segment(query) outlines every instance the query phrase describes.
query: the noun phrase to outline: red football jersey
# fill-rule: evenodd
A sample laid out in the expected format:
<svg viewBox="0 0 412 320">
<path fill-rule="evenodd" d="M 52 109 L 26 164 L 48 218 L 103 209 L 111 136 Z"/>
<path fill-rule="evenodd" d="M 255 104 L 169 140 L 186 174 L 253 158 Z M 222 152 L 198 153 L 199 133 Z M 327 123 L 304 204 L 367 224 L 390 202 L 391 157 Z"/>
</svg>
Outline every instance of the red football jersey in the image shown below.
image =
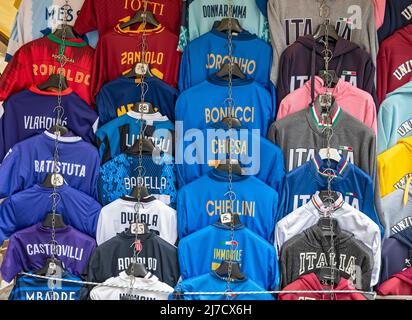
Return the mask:
<svg viewBox="0 0 412 320">
<path fill-rule="evenodd" d="M 0 101 L 4 100 L 14 93 L 19 92 L 35 84 L 40 84 L 46 81 L 51 74 L 59 74 L 60 70 L 60 63 L 57 59 L 62 42 L 51 34 L 46 37 L 35 40 L 26 44 L 19 49 L 7 66 L 0 80 Z M 90 91 L 92 64 L 94 55 L 94 50 L 81 39 L 68 39 L 65 44 L 66 46 L 64 53 L 68 60 L 67 64 L 63 67 L 63 74 L 66 78 L 68 85 L 84 100 L 90 105 L 91 103 Z"/>
<path fill-rule="evenodd" d="M 143 10 L 143 0 L 85 0 L 79 16 L 76 21 L 74 27 L 77 32 L 82 35 L 86 33 L 97 29 L 100 36 L 115 26 L 122 20 L 128 16 L 133 17 L 136 11 Z M 159 22 L 172 32 L 179 36 L 182 8 L 182 0 L 148 0 L 147 10 L 151 11 Z"/>
<path fill-rule="evenodd" d="M 91 90 L 93 100 L 100 89 L 105 83 L 115 79 L 131 70 L 137 63 L 141 61 L 141 54 L 142 32 L 136 31 L 124 31 L 117 26 L 102 36 L 97 46 L 93 66 Z M 177 51 L 178 37 L 169 31 L 164 26 L 160 26 L 154 29 L 146 30 L 146 39 L 147 47 L 145 60 L 149 64 L 152 73 L 173 87 L 177 86 L 178 77 L 181 54 Z"/>
</svg>

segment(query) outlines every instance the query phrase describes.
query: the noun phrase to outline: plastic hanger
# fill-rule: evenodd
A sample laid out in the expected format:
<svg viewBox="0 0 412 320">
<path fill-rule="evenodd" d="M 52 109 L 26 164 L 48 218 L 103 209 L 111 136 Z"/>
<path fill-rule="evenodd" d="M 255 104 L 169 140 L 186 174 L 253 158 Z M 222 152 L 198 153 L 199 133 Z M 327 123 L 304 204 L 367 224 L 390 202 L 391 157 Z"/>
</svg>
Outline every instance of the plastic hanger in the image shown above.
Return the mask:
<svg viewBox="0 0 412 320">
<path fill-rule="evenodd" d="M 55 228 L 65 228 L 66 226 L 65 222 L 64 224 L 63 216 L 60 214 L 55 214 L 55 225 L 54 223 Z M 53 226 L 52 219 L 53 221 L 53 215 L 52 213 L 48 213 L 42 223 L 43 227 L 52 228 Z"/>
<path fill-rule="evenodd" d="M 45 91 L 51 89 L 59 90 L 60 76 L 61 75 L 53 74 L 43 83 L 36 86 L 40 90 Z M 69 88 L 67 81 L 65 76 L 61 76 L 62 91 L 63 90 L 65 90 Z"/>
<path fill-rule="evenodd" d="M 235 18 L 224 18 L 217 24 L 216 29 L 216 30 L 220 32 L 232 30 L 232 32 L 237 32 L 239 33 L 243 31 L 243 29 L 240 25 L 239 21 Z M 231 28 L 229 28 L 229 23 L 231 19 Z"/>
<path fill-rule="evenodd" d="M 140 63 L 140 62 L 136 64 L 135 67 L 125 74 L 124 73 L 124 77 L 129 78 L 137 78 L 142 76 L 143 75 L 146 77 L 152 77 L 154 76 L 151 71 L 150 65 L 148 64 Z"/>
<path fill-rule="evenodd" d="M 242 127 L 242 124 L 240 120 L 236 118 L 232 117 L 226 117 L 222 119 L 221 122 L 226 125 L 229 129 L 232 128 L 237 128 Z"/>
<path fill-rule="evenodd" d="M 232 76 L 243 80 L 244 78 L 245 80 L 246 76 L 241 70 L 238 64 L 234 62 L 227 62 L 222 65 L 220 69 L 216 74 L 216 76 L 227 81 L 228 81 L 229 77 L 229 73 L 230 63 L 232 64 Z"/>
<path fill-rule="evenodd" d="M 336 236 L 336 232 L 335 231 L 337 228 L 338 223 L 337 220 L 329 217 L 328 218 L 324 217 L 321 217 L 318 221 L 317 225 L 321 230 L 323 235 L 326 237 Z M 332 223 L 332 227 L 331 225 Z"/>
<path fill-rule="evenodd" d="M 325 84 L 329 82 L 332 86 L 333 88 L 338 83 L 339 79 L 335 70 L 327 70 L 329 71 L 324 70 L 320 70 L 318 74 L 319 77 L 323 80 Z"/>
<path fill-rule="evenodd" d="M 146 186 L 142 185 L 139 185 L 135 187 L 130 195 L 132 198 L 137 199 L 138 199 L 139 195 L 139 188 L 140 190 L 140 198 L 143 199 L 150 197 L 150 195 Z"/>
<path fill-rule="evenodd" d="M 329 153 L 328 155 L 328 150 L 327 148 L 323 148 L 319 150 L 319 155 L 322 160 L 327 160 L 328 158 L 337 162 L 340 162 L 341 158 L 342 158 L 337 149 L 335 148 L 329 148 Z"/>
<path fill-rule="evenodd" d="M 131 110 L 139 113 L 150 114 L 155 114 L 156 112 L 153 107 L 152 103 L 148 102 L 137 102 L 132 108 Z"/>
<path fill-rule="evenodd" d="M 148 23 L 156 27 L 158 27 L 160 24 L 154 16 L 152 12 L 150 11 L 146 11 L 141 10 L 137 11 L 134 17 L 127 22 L 120 24 L 120 29 L 124 29 L 131 26 L 135 24 L 142 23 L 144 22 L 145 14 L 146 16 L 146 23 Z"/>
<path fill-rule="evenodd" d="M 319 269 L 318 274 L 318 278 L 321 283 L 325 284 L 329 284 L 329 285 L 333 283 L 335 285 L 339 284 L 340 280 L 340 274 L 339 270 L 333 267 L 323 267 Z"/>
<path fill-rule="evenodd" d="M 126 272 L 127 275 L 139 278 L 143 278 L 149 273 L 143 263 L 131 263 L 130 264 L 127 269 Z"/>
<path fill-rule="evenodd" d="M 236 280 L 242 280 L 246 277 L 245 276 L 241 271 L 239 263 L 235 262 L 231 262 L 224 260 L 220 265 L 215 271 L 219 276 L 226 278 L 229 276 L 229 266 L 230 262 L 232 266 L 231 269 L 231 277 L 229 278 Z"/>
<path fill-rule="evenodd" d="M 134 144 L 128 149 L 127 150 L 128 153 L 137 154 L 141 153 L 140 152 L 140 141 L 142 141 L 142 153 L 147 154 L 153 154 L 153 153 L 156 149 L 156 147 L 151 139 L 143 138 L 139 138 L 141 139 L 136 140 Z"/>
<path fill-rule="evenodd" d="M 236 159 L 230 159 L 232 160 L 226 159 L 222 159 L 216 169 L 222 172 L 226 172 L 229 173 L 229 168 L 230 166 L 228 162 L 230 162 L 232 167 L 232 172 L 237 175 L 240 176 L 244 175 L 243 174 L 243 171 L 238 160 Z"/>
<path fill-rule="evenodd" d="M 224 221 L 223 215 L 220 216 L 219 221 L 221 223 L 225 225 L 229 225 L 229 227 L 232 223 L 232 221 L 234 225 L 238 225 L 241 224 L 240 218 L 238 214 L 234 213 L 235 214 L 230 214 L 231 216 L 231 220 L 227 221 Z"/>
<path fill-rule="evenodd" d="M 48 258 L 42 268 L 35 271 L 34 274 L 39 275 L 45 276 L 46 275 L 52 275 L 50 276 L 62 274 L 62 272 L 64 269 L 61 261 L 56 259 Z"/>
<path fill-rule="evenodd" d="M 336 202 L 339 198 L 339 193 L 335 191 L 323 190 L 319 192 L 319 196 L 323 203 L 332 203 Z"/>
<path fill-rule="evenodd" d="M 63 31 L 65 28 L 66 35 L 65 33 L 65 38 L 68 39 L 72 39 L 81 38 L 74 32 L 74 28 L 72 26 L 68 25 L 60 25 L 55 31 L 53 34 L 53 36 L 58 37 L 56 38 L 62 39 L 63 35 Z"/>
<path fill-rule="evenodd" d="M 335 27 L 328 22 L 326 23 L 320 24 L 319 26 L 313 35 L 314 39 L 318 40 L 326 37 L 326 34 L 328 34 L 328 41 L 331 39 L 335 40 L 336 42 L 339 38 L 339 36 L 337 32 L 336 31 Z"/>
</svg>

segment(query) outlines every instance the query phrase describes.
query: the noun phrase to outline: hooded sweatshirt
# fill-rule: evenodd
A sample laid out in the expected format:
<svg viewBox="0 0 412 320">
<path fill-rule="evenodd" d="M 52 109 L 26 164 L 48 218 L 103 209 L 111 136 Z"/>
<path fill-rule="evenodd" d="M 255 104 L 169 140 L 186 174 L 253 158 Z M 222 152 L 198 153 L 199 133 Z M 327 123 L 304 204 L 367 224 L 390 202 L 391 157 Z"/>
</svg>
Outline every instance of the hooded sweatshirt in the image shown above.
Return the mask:
<svg viewBox="0 0 412 320">
<path fill-rule="evenodd" d="M 314 99 L 321 94 L 329 92 L 333 95 L 337 104 L 346 112 L 360 121 L 373 130 L 376 135 L 377 129 L 377 123 L 376 107 L 372 97 L 369 93 L 354 86 L 348 82 L 340 79 L 334 88 L 329 89 L 324 86 L 324 82 L 322 78 L 315 76 L 314 85 Z M 282 101 L 278 109 L 277 120 L 280 120 L 285 117 L 306 108 L 312 102 L 311 93 L 311 89 L 312 81 L 308 80 L 304 85 L 304 86 L 288 94 Z"/>
<path fill-rule="evenodd" d="M 375 20 L 376 28 L 378 31 L 381 26 L 382 26 L 385 14 L 386 0 L 373 0 L 373 2 L 375 9 Z"/>
<path fill-rule="evenodd" d="M 412 110 L 410 107 L 410 103 L 412 99 L 412 82 L 408 82 L 393 92 L 388 94 L 382 104 L 381 104 L 378 116 L 378 154 L 381 153 L 395 145 L 400 139 L 408 137 L 412 135 Z"/>
<path fill-rule="evenodd" d="M 407 83 L 411 80 L 412 74 L 412 25 L 407 25 L 388 38 L 381 44 L 377 60 L 377 90 L 379 105 L 387 96 L 387 94 Z"/>
<path fill-rule="evenodd" d="M 412 269 L 410 267 L 394 275 L 388 280 L 381 285 L 377 290 L 377 293 L 381 295 L 412 295 Z"/>
<path fill-rule="evenodd" d="M 338 293 L 334 295 L 334 297 L 330 294 L 328 294 L 328 290 L 331 290 L 331 286 L 328 286 L 321 284 L 316 274 L 314 273 L 310 273 L 300 277 L 295 281 L 290 284 L 283 289 L 284 293 L 279 295 L 278 299 L 281 300 L 367 300 L 363 294 L 359 293 L 344 293 L 342 294 Z M 347 279 L 341 277 L 339 283 L 332 289 L 339 291 L 356 290 L 352 285 Z M 322 291 L 322 289 L 326 293 L 287 293 L 287 291 Z"/>
<path fill-rule="evenodd" d="M 386 3 L 385 14 L 383 23 L 381 27 L 378 32 L 378 38 L 380 43 L 391 35 L 397 30 L 406 25 L 410 24 L 412 20 L 412 0 L 387 0 Z"/>
<path fill-rule="evenodd" d="M 277 82 L 278 68 L 283 65 L 279 62 L 279 58 L 286 47 L 294 43 L 297 38 L 304 35 L 313 34 L 324 20 L 320 15 L 320 2 L 316 1 L 300 0 L 290 0 L 286 1 L 272 0 L 268 0 L 268 17 L 271 35 L 273 51 L 273 61 L 271 77 L 272 81 Z M 338 34 L 342 37 L 357 44 L 364 50 L 370 54 L 374 63 L 376 62 L 376 57 L 378 49 L 377 35 L 374 16 L 374 8 L 371 0 L 354 0 L 348 1 L 328 0 L 324 2 L 330 9 L 330 23 L 335 26 Z M 357 71 L 358 70 L 344 69 L 345 70 Z"/>
<path fill-rule="evenodd" d="M 278 65 L 275 59 L 272 66 L 272 82 L 275 72 L 277 77 L 278 99 L 279 102 L 291 92 L 303 86 L 306 81 L 324 69 L 324 55 L 322 52 L 325 48 L 320 42 L 315 40 L 312 35 L 308 35 L 300 37 L 283 52 Z M 356 44 L 340 37 L 336 43 L 329 42 L 329 48 L 332 52 L 332 58 L 329 64 L 329 70 L 335 70 L 338 77 L 369 93 L 375 98 L 376 96 L 374 79 L 375 77 L 375 68 L 370 55 Z"/>
<path fill-rule="evenodd" d="M 412 176 L 412 161 L 409 160 L 412 158 L 412 136 L 404 139 L 399 140 L 396 145 L 382 153 L 378 157 L 378 168 L 381 198 L 385 196 L 397 189 L 403 187 L 406 183 L 409 177 Z"/>
<path fill-rule="evenodd" d="M 410 261 L 412 258 L 412 229 L 409 228 L 393 235 L 389 238 L 384 240 L 382 248 L 382 255 L 381 272 L 380 279 L 379 283 L 382 283 L 388 279 L 393 275 L 403 270 L 407 265 L 408 260 Z"/>
<path fill-rule="evenodd" d="M 373 264 L 372 252 L 365 244 L 360 241 L 355 239 L 353 234 L 342 230 L 337 223 L 333 228 L 336 234 L 334 238 L 335 255 L 328 253 L 331 247 L 330 237 L 324 237 L 321 227 L 315 225 L 286 242 L 282 248 L 280 259 L 280 265 L 282 281 L 282 288 L 298 279 L 301 275 L 314 272 L 318 273 L 322 267 L 327 267 L 335 264 L 339 270 L 339 275 L 347 279 L 358 276 L 360 276 L 361 282 L 354 285 L 359 289 L 368 290 L 370 289 Z M 359 267 L 361 271 L 361 275 L 356 274 Z"/>
</svg>

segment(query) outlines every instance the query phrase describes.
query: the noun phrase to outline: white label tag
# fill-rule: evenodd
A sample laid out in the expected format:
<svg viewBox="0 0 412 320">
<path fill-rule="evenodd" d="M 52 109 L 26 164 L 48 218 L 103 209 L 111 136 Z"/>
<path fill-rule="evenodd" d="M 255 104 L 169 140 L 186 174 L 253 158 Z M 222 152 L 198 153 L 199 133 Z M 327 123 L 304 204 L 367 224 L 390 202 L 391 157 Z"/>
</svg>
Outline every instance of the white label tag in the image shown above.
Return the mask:
<svg viewBox="0 0 412 320">
<path fill-rule="evenodd" d="M 139 234 L 137 235 L 145 234 L 145 225 L 141 223 L 133 223 L 131 226 L 131 233 L 134 234 Z"/>
<path fill-rule="evenodd" d="M 62 186 L 64 183 L 64 179 L 62 175 L 60 174 L 52 174 L 51 178 L 51 182 L 53 186 L 58 187 Z"/>
<path fill-rule="evenodd" d="M 135 68 L 135 73 L 139 75 L 143 75 L 147 73 L 148 69 L 148 65 L 143 63 L 138 63 Z"/>
<path fill-rule="evenodd" d="M 231 223 L 232 219 L 232 215 L 229 213 L 225 213 L 227 214 L 222 214 L 221 217 L 221 223 L 225 224 L 226 223 Z"/>
</svg>

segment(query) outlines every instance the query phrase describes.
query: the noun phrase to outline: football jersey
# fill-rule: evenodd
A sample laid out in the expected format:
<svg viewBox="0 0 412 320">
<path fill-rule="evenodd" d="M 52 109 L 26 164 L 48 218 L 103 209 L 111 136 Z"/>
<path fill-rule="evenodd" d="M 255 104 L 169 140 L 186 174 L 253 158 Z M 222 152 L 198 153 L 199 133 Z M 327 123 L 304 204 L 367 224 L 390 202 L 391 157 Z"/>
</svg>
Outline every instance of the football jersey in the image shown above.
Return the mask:
<svg viewBox="0 0 412 320">
<path fill-rule="evenodd" d="M 183 91 L 207 79 L 207 77 L 219 71 L 223 65 L 229 61 L 227 45 L 228 39 L 227 33 L 218 31 L 215 27 L 210 31 L 190 42 L 184 50 L 180 67 L 179 82 L 179 90 Z M 243 73 L 253 78 L 259 83 L 269 89 L 272 85 L 270 78 L 271 65 L 272 55 L 272 50 L 270 45 L 254 35 L 245 30 L 240 33 L 233 35 L 233 54 L 234 60 L 239 66 Z"/>
<path fill-rule="evenodd" d="M 80 12 L 79 19 L 76 20 L 75 29 L 80 35 L 94 30 L 98 30 L 100 36 L 113 27 L 125 18 L 133 17 L 138 10 L 143 10 L 144 1 L 140 0 L 126 0 L 122 1 L 104 0 L 85 0 Z M 181 0 L 151 0 L 147 2 L 147 10 L 152 12 L 158 21 L 171 31 L 177 35 L 180 27 L 182 6 Z"/>
<path fill-rule="evenodd" d="M 339 198 L 332 204 L 332 209 L 331 217 L 337 220 L 338 224 L 346 231 L 354 234 L 355 238 L 363 242 L 366 246 L 372 250 L 374 259 L 371 284 L 374 285 L 378 282 L 381 263 L 381 234 L 377 224 L 364 214 L 351 206 L 343 200 L 342 194 L 339 194 Z M 319 192 L 316 192 L 311 201 L 291 213 L 279 221 L 276 226 L 275 237 L 275 246 L 279 254 L 284 243 L 290 239 L 316 224 L 321 216 L 329 212 L 330 207 L 322 202 L 319 196 Z"/>
<path fill-rule="evenodd" d="M 59 281 L 54 285 L 50 283 L 56 280 L 49 280 L 33 277 L 26 275 L 20 275 L 16 280 L 15 284 L 11 293 L 10 292 L 9 300 L 45 301 L 50 300 L 60 301 L 71 300 L 79 300 L 79 294 L 82 284 L 64 281 Z M 62 279 L 72 281 L 83 281 L 80 277 L 73 275 L 68 272 L 64 272 L 61 276 Z"/>
<path fill-rule="evenodd" d="M 243 176 L 233 175 L 232 186 L 235 195 L 235 199 L 231 200 L 226 194 L 228 190 L 228 173 L 215 169 L 194 181 L 186 185 L 179 190 L 177 203 L 179 239 L 210 225 L 211 224 L 218 221 L 221 215 L 227 213 L 233 213 L 238 214 L 241 222 L 249 229 L 268 241 L 273 243 L 273 236 L 277 214 L 277 209 L 279 200 L 277 192 L 256 178 L 251 176 Z"/>
<path fill-rule="evenodd" d="M 123 152 L 134 145 L 137 140 L 139 140 L 142 123 L 143 125 L 144 138 L 149 138 L 153 141 L 154 145 L 164 152 L 172 154 L 174 149 L 173 145 L 174 127 L 173 123 L 165 116 L 163 116 L 159 113 L 149 114 L 144 114 L 133 111 L 129 111 L 124 115 L 109 122 L 96 132 L 97 142 L 102 163 L 104 163 Z"/>
<path fill-rule="evenodd" d="M 220 20 L 229 16 L 229 5 L 227 1 L 219 0 L 183 0 L 183 10 L 179 44 L 180 51 L 191 41 L 208 32 L 212 29 L 213 25 L 216 20 Z M 260 10 L 255 1 L 247 0 L 237 0 L 233 5 L 232 17 L 239 21 L 242 28 L 259 37 L 268 42 L 270 40 L 269 31 L 269 27 L 267 19 Z"/>
<path fill-rule="evenodd" d="M 220 122 L 223 118 L 232 116 L 240 120 L 244 128 L 251 129 L 259 129 L 262 136 L 266 136 L 267 131 L 271 122 L 275 119 L 276 111 L 276 96 L 270 94 L 270 92 L 251 78 L 239 79 L 233 79 L 233 87 L 232 89 L 235 102 L 231 109 L 225 102 L 228 96 L 228 81 L 219 78 L 215 75 L 210 75 L 208 79 L 200 83 L 181 93 L 176 103 L 175 116 L 176 121 L 183 121 L 183 130 L 186 131 L 193 128 L 200 129 L 208 128 Z"/>
<path fill-rule="evenodd" d="M 312 196 L 317 191 L 327 190 L 328 186 L 328 167 L 327 160 L 322 160 L 318 153 L 315 157 L 310 161 L 288 173 L 285 178 L 284 188 L 282 195 L 281 207 L 279 211 L 280 216 L 283 217 L 309 202 Z M 346 202 L 372 219 L 380 228 L 383 235 L 383 229 L 376 212 L 374 201 L 374 195 L 372 179 L 360 169 L 354 165 L 348 162 L 343 156 L 339 162 L 331 160 L 330 167 L 332 176 L 331 189 L 341 193 L 344 197 Z"/>
<path fill-rule="evenodd" d="M 137 80 L 121 76 L 107 83 L 101 88 L 96 98 L 97 109 L 99 116 L 99 127 L 114 119 L 122 116 L 132 109 L 136 102 L 141 101 L 141 87 Z M 174 111 L 175 105 L 178 95 L 178 91 L 157 77 L 145 77 L 146 86 L 145 101 L 152 103 L 154 109 L 158 112 L 172 121 L 174 121 Z"/>
<path fill-rule="evenodd" d="M 235 226 L 233 243 L 231 240 L 231 231 L 229 227 L 220 223 L 215 223 L 180 240 L 178 248 L 179 262 L 182 279 L 184 280 L 205 274 L 212 270 L 216 270 L 224 260 L 229 260 L 232 255 L 233 261 L 239 263 L 243 273 L 265 289 L 276 289 L 279 283 L 278 262 L 275 248 L 265 240 L 241 224 Z M 233 253 L 230 252 L 233 245 Z"/>
<path fill-rule="evenodd" d="M 47 260 L 51 255 L 52 248 L 51 246 L 52 232 L 51 228 L 44 227 L 40 222 L 28 228 L 19 231 L 15 233 L 10 237 L 8 249 L 5 256 L 0 270 L 3 278 L 6 282 L 10 282 L 19 272 L 23 271 L 28 272 L 34 270 L 41 269 Z M 62 262 L 64 269 L 78 276 L 82 275 L 93 251 L 96 246 L 95 240 L 70 226 L 55 229 L 56 249 L 56 258 Z"/>
<path fill-rule="evenodd" d="M 174 160 L 168 153 L 161 156 L 143 155 L 142 162 L 143 169 L 141 181 L 138 176 L 139 155 L 125 152 L 116 157 L 103 165 L 100 171 L 98 184 L 99 194 L 99 198 L 102 205 L 106 205 L 123 196 L 128 195 L 139 185 L 142 184 L 147 188 L 149 193 L 173 208 L 176 208 L 176 198 L 177 194 L 176 185 L 176 177 Z"/>
<path fill-rule="evenodd" d="M 30 187 L 38 183 L 43 183 L 48 173 L 54 173 L 54 163 L 55 135 L 45 130 L 44 133 L 34 136 L 16 144 L 8 153 L 0 166 L 0 198 L 3 198 Z M 66 184 L 87 194 L 97 199 L 97 183 L 99 174 L 100 162 L 97 150 L 94 146 L 83 141 L 80 137 L 63 136 L 58 138 L 59 142 L 58 146 L 59 160 L 57 164 L 56 172 L 62 175 Z"/>
<path fill-rule="evenodd" d="M 91 76 L 94 51 L 86 42 L 80 39 L 67 39 L 64 47 L 61 39 L 50 34 L 47 36 L 30 42 L 21 47 L 15 54 L 7 66 L 0 80 L 0 101 L 7 99 L 11 94 L 16 93 L 30 87 L 34 84 L 41 84 L 48 80 L 50 74 L 60 74 L 60 63 L 58 60 L 58 55 L 63 52 L 68 60 L 67 64 L 63 67 L 63 74 L 66 78 L 68 86 L 72 88 L 87 104 L 91 105 L 90 90 Z"/>
<path fill-rule="evenodd" d="M 282 190 L 285 172 L 284 165 L 283 154 L 279 147 L 272 143 L 268 140 L 261 136 L 259 130 L 255 135 L 254 130 L 230 129 L 224 126 L 216 125 L 214 128 L 206 129 L 200 132 L 196 130 L 188 130 L 184 136 L 178 136 L 176 143 L 176 164 L 178 184 L 180 187 L 198 178 L 219 165 L 220 161 L 227 159 L 230 151 L 232 159 L 237 159 L 242 166 L 243 174 L 255 176 L 276 190 L 279 194 Z M 195 149 L 195 153 L 189 153 Z M 184 155 L 184 159 L 179 158 Z"/>
<path fill-rule="evenodd" d="M 56 124 L 56 119 L 57 113 L 55 110 L 57 103 L 57 93 L 53 92 L 39 90 L 37 87 L 33 86 L 28 89 L 13 95 L 3 103 L 4 113 L 0 119 L 3 123 L 3 130 L 0 134 L 0 142 L 3 146 L 3 154 L 0 150 L 0 159 L 4 158 L 5 153 L 17 143 L 34 135 L 49 129 Z M 95 143 L 95 134 L 98 124 L 98 114 L 92 109 L 70 88 L 66 90 L 62 91 L 62 105 L 64 108 L 64 112 L 62 120 L 62 125 L 66 127 L 85 141 L 91 143 Z"/>
<path fill-rule="evenodd" d="M 94 287 L 90 293 L 90 299 L 93 300 L 168 300 L 169 293 L 173 292 L 173 288 L 162 282 L 155 276 L 149 272 L 143 278 L 137 277 L 132 277 L 127 275 L 126 272 L 121 272 L 118 277 L 113 277 L 106 280 L 102 286 Z M 116 288 L 111 286 L 121 286 Z M 159 291 L 152 291 L 157 290 Z"/>
<path fill-rule="evenodd" d="M 32 187 L 24 190 L 9 197 L 0 205 L 0 243 L 9 238 L 14 232 L 31 226 L 39 222 L 43 221 L 47 213 L 52 212 L 53 202 L 52 200 L 53 188 L 48 188 L 37 184 Z M 58 194 L 58 198 L 56 208 L 56 213 L 61 214 L 65 223 L 72 226 L 81 232 L 89 235 L 95 238 L 96 232 L 96 228 L 101 208 L 100 204 L 93 198 L 67 185 L 64 185 L 55 189 Z"/>
<path fill-rule="evenodd" d="M 131 224 L 137 221 L 146 224 L 150 230 L 154 232 L 159 236 L 170 243 L 175 245 L 177 238 L 177 225 L 176 210 L 172 209 L 162 202 L 153 198 L 146 199 L 142 199 L 139 209 L 137 199 L 129 197 L 122 197 L 103 207 L 100 214 L 97 227 L 97 233 L 96 238 L 98 246 L 99 245 L 112 238 L 117 234 L 127 230 Z"/>
<path fill-rule="evenodd" d="M 104 84 L 126 73 L 136 66 L 137 63 L 142 61 L 141 56 L 141 47 L 143 31 L 123 30 L 118 25 L 110 30 L 101 37 L 97 46 L 93 66 L 93 75 L 91 89 L 92 98 L 94 99 L 101 88 Z M 172 86 L 176 88 L 178 79 L 178 73 L 181 55 L 176 49 L 178 41 L 178 37 L 166 29 L 163 25 L 160 25 L 153 29 L 149 29 L 145 30 L 147 47 L 145 62 L 150 65 L 151 73 Z"/>
<path fill-rule="evenodd" d="M 112 277 L 116 277 L 123 271 L 127 270 L 128 266 L 135 261 L 133 257 L 134 253 L 135 235 L 128 232 L 123 232 L 97 247 L 90 259 L 87 270 L 88 277 L 88 281 L 101 283 Z M 145 265 L 146 269 L 162 281 L 172 287 L 176 285 L 180 277 L 177 254 L 177 248 L 161 238 L 156 236 L 154 232 L 142 235 L 137 235 L 142 249 L 137 257 L 137 263 L 141 263 Z"/>
<path fill-rule="evenodd" d="M 227 288 L 227 280 L 216 273 L 213 270 L 212 272 L 196 277 L 185 280 L 181 282 L 175 287 L 174 294 L 175 300 L 251 300 L 275 300 L 273 296 L 269 294 L 240 294 L 224 295 L 220 296 L 216 295 L 208 295 L 207 292 L 225 292 Z M 245 276 L 243 279 L 233 279 L 230 283 L 230 290 L 233 292 L 250 292 L 265 291 L 263 288 L 250 279 Z M 186 295 L 182 293 L 192 293 L 194 292 L 201 292 L 204 294 Z"/>
<path fill-rule="evenodd" d="M 14 23 L 8 44 L 6 61 L 9 61 L 16 51 L 23 45 L 31 41 L 38 39 L 55 31 L 64 21 L 64 0 L 23 0 L 20 5 Z M 69 3 L 70 7 L 68 11 L 67 20 L 68 25 L 73 26 L 79 14 L 84 1 L 85 0 L 71 0 Z M 88 33 L 87 37 L 88 43 L 95 45 L 97 42 L 97 33 Z"/>
</svg>

